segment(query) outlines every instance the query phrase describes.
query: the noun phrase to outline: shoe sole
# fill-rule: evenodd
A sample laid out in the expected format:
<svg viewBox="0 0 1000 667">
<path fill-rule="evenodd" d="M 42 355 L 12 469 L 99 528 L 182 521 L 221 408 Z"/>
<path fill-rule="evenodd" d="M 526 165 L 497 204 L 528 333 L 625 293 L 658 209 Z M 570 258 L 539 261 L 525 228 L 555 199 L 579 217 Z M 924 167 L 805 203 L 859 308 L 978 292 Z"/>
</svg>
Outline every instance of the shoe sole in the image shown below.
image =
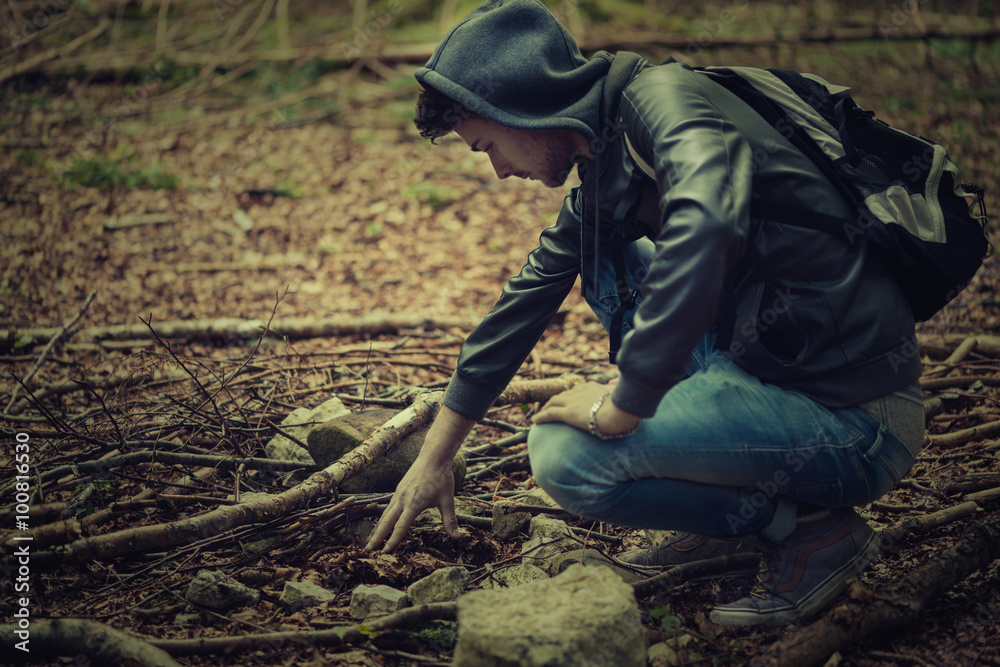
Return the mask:
<svg viewBox="0 0 1000 667">
<path fill-rule="evenodd" d="M 740 609 L 728 609 L 724 606 L 717 607 L 710 613 L 710 620 L 718 625 L 725 626 L 743 626 L 756 625 L 773 626 L 786 625 L 812 617 L 820 612 L 838 595 L 846 589 L 852 569 L 857 576 L 878 556 L 880 549 L 880 536 L 875 530 L 871 535 L 857 555 L 829 574 L 826 578 L 795 605 L 760 611 Z"/>
</svg>

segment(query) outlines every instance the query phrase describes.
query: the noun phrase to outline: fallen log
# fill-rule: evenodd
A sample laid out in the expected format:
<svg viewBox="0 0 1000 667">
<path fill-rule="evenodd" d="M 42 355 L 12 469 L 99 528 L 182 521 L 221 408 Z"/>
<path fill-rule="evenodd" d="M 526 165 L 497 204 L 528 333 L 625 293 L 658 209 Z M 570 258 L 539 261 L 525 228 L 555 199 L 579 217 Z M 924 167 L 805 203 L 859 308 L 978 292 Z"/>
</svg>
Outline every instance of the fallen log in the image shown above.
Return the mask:
<svg viewBox="0 0 1000 667">
<path fill-rule="evenodd" d="M 805 667 L 824 664 L 834 653 L 845 653 L 862 640 L 873 635 L 913 623 L 930 602 L 976 571 L 987 566 L 1000 555 L 1000 518 L 994 518 L 987 522 L 971 524 L 958 543 L 911 570 L 904 576 L 874 591 L 860 586 L 854 587 L 847 602 L 836 607 L 822 618 L 772 646 L 770 652 L 779 667 Z"/>
<path fill-rule="evenodd" d="M 926 391 L 932 391 L 936 390 L 969 386 L 978 382 L 988 386 L 1000 386 L 1000 377 L 988 375 L 967 375 L 965 376 L 956 376 L 937 378 L 927 378 L 920 381 L 922 388 Z"/>
<path fill-rule="evenodd" d="M 159 648 L 174 656 L 217 653 L 228 654 L 249 650 L 265 650 L 276 652 L 291 645 L 319 645 L 339 647 L 365 642 L 374 634 L 394 629 L 416 626 L 432 620 L 454 620 L 457 616 L 457 602 L 436 602 L 409 607 L 365 624 L 330 628 L 323 630 L 262 633 L 224 637 L 200 637 L 189 639 L 151 639 L 145 640 L 151 645 Z"/>
<path fill-rule="evenodd" d="M 470 331 L 478 322 L 463 318 L 428 318 L 422 315 L 373 313 L 357 317 L 344 316 L 325 318 L 274 318 L 268 328 L 263 320 L 234 318 L 220 318 L 208 320 L 176 320 L 134 325 L 95 326 L 82 328 L 76 338 L 98 341 L 115 340 L 147 340 L 157 336 L 162 339 L 190 338 L 213 339 L 224 337 L 243 339 L 257 339 L 266 331 L 269 337 L 295 339 L 357 335 L 393 334 L 408 329 L 442 329 L 457 328 Z M 24 342 L 47 340 L 58 334 L 61 328 L 14 329 L 11 338 Z"/>
<path fill-rule="evenodd" d="M 311 467 L 299 461 L 287 461 L 264 458 L 193 454 L 185 452 L 138 451 L 103 459 L 64 465 L 46 471 L 38 477 L 43 484 L 68 475 L 86 476 L 91 475 L 108 475 L 113 469 L 144 463 L 201 466 L 220 469 L 234 469 L 241 466 L 251 469 L 278 472 L 297 470 Z M 0 499 L 13 492 L 15 484 L 9 484 L 0 490 Z"/>
<path fill-rule="evenodd" d="M 953 432 L 937 435 L 929 435 L 928 439 L 931 445 L 939 449 L 952 449 L 976 441 L 980 441 L 997 437 L 1000 433 L 1000 420 Z"/>
<path fill-rule="evenodd" d="M 357 61 L 364 63 L 374 60 L 386 64 L 423 63 L 429 58 L 435 48 L 435 43 L 383 43 L 379 48 L 356 52 L 346 43 L 338 45 L 248 50 L 227 54 L 224 62 L 219 62 L 219 55 L 213 52 L 172 48 L 171 58 L 179 65 L 194 65 L 206 70 L 214 66 L 236 67 L 251 62 L 283 62 L 319 60 L 334 64 L 349 65 Z M 1000 30 L 991 27 L 975 28 L 942 27 L 926 31 L 901 29 L 894 26 L 890 31 L 873 28 L 824 28 L 821 32 L 786 35 L 730 35 L 725 38 L 715 37 L 710 45 L 715 48 L 732 47 L 776 46 L 791 43 L 827 43 L 851 41 L 924 41 L 933 38 L 988 40 L 1000 37 Z M 154 56 L 153 47 L 123 51 L 113 50 L 93 54 L 67 55 L 53 62 L 42 59 L 29 68 L 21 67 L 17 73 L 41 72 L 50 74 L 82 68 L 92 72 L 106 70 L 127 70 L 138 62 L 150 61 Z M 599 50 L 644 49 L 652 47 L 679 50 L 688 49 L 695 39 L 691 34 L 670 34 L 659 32 L 638 32 L 603 36 L 581 40 L 580 47 L 586 54 Z"/>
<path fill-rule="evenodd" d="M 967 334 L 952 334 L 930 335 L 918 334 L 917 338 L 919 346 L 937 346 L 953 348 L 961 345 L 970 338 Z M 970 337 L 975 340 L 975 351 L 990 357 L 1000 356 L 1000 336 L 984 334 L 978 334 Z"/>
<path fill-rule="evenodd" d="M 152 645 L 145 640 L 125 633 L 93 620 L 81 619 L 66 619 L 44 620 L 32 619 L 30 625 L 30 638 L 24 641 L 25 651 L 16 648 L 18 626 L 14 624 L 0 626 L 0 636 L 6 638 L 0 650 L 0 663 L 12 664 L 66 657 L 76 657 L 78 662 L 84 655 L 91 660 L 85 664 L 111 667 L 132 664 L 148 667 L 181 667 L 166 651 Z"/>
</svg>

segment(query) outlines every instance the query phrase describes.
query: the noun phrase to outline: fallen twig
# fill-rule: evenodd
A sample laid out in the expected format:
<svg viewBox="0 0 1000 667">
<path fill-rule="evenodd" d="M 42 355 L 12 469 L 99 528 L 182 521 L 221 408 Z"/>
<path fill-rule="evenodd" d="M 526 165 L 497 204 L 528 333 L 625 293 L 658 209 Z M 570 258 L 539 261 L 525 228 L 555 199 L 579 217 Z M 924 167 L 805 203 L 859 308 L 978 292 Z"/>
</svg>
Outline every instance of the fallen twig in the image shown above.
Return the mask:
<svg viewBox="0 0 1000 667">
<path fill-rule="evenodd" d="M 150 214 L 135 214 L 110 218 L 104 223 L 103 228 L 106 231 L 113 231 L 132 228 L 140 226 L 170 224 L 175 222 L 179 219 L 171 214 L 157 213 Z"/>
<path fill-rule="evenodd" d="M 9 409 L 5 418 L 19 414 L 33 402 L 38 402 L 51 396 L 62 395 L 82 390 L 85 386 L 69 381 L 43 386 L 33 392 L 28 396 L 22 398 Z M 103 381 L 90 383 L 95 388 L 111 389 L 139 381 L 133 376 L 113 376 Z M 146 386 L 148 388 L 150 383 L 173 382 L 189 379 L 188 374 L 178 371 L 172 371 L 167 373 L 155 373 L 149 376 Z"/>
<path fill-rule="evenodd" d="M 66 44 L 46 51 L 31 57 L 20 63 L 12 65 L 7 71 L 0 71 L 0 84 L 8 79 L 34 70 L 48 61 L 52 61 L 72 52 L 84 44 L 93 40 L 106 30 L 111 23 L 103 18 L 96 27 Z"/>
<path fill-rule="evenodd" d="M 946 524 L 963 519 L 980 509 L 976 502 L 970 501 L 931 513 L 919 516 L 907 516 L 882 531 L 883 549 L 891 541 L 900 540 L 904 535 L 923 533 Z"/>
<path fill-rule="evenodd" d="M 26 386 L 32 379 L 41 367 L 49 353 L 75 333 L 75 327 L 88 310 L 96 294 L 96 290 L 90 292 L 83 305 L 74 317 L 63 325 L 49 340 L 31 369 L 21 382 L 14 386 L 9 400 L 3 413 L 10 413 L 14 405 L 19 391 L 22 385 Z"/>
<path fill-rule="evenodd" d="M 102 475 L 109 474 L 113 469 L 143 463 L 159 463 L 179 465 L 192 465 L 223 469 L 234 469 L 241 464 L 257 470 L 283 471 L 298 470 L 310 467 L 298 461 L 286 461 L 263 458 L 204 455 L 183 452 L 139 451 L 120 455 L 105 459 L 65 465 L 50 469 L 40 475 L 43 483 L 72 474 L 83 476 L 93 474 Z M 0 490 L 0 497 L 6 495 L 14 486 L 9 483 L 6 488 Z"/>
</svg>

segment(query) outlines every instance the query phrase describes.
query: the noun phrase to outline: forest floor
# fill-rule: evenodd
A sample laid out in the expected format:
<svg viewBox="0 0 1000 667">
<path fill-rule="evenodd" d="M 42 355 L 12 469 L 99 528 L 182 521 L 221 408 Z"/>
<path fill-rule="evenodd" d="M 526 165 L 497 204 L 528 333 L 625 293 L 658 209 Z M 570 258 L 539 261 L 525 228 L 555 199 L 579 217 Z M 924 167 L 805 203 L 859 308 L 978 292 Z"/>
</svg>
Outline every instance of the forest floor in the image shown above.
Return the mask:
<svg viewBox="0 0 1000 667">
<path fill-rule="evenodd" d="M 251 113 L 217 91 L 172 99 L 171 76 L 21 78 L 5 83 L 0 162 L 0 319 L 4 331 L 0 500 L 6 556 L 15 531 L 15 444 L 25 438 L 30 449 L 31 504 L 61 503 L 87 491 L 75 514 L 92 537 L 160 524 L 219 508 L 235 490 L 280 492 L 279 475 L 263 470 L 220 471 L 180 489 L 177 481 L 201 466 L 135 462 L 94 474 L 71 469 L 38 485 L 37 477 L 60 466 L 170 446 L 193 454 L 264 457 L 264 446 L 288 412 L 338 396 L 352 409 L 376 402 L 402 408 L 401 389 L 444 387 L 466 334 L 492 304 L 561 205 L 563 193 L 526 182 L 498 182 L 487 161 L 453 137 L 433 147 L 420 142 L 407 120 L 415 94 L 408 66 L 382 67 L 374 71 L 318 73 L 311 106 L 261 93 Z M 463 564 L 475 573 L 520 553 L 523 536 L 502 541 L 471 525 L 466 538 L 452 542 L 434 522 L 422 522 L 394 555 L 367 554 L 359 548 L 380 507 L 376 505 L 341 522 L 300 522 L 268 550 L 255 553 L 244 546 L 274 525 L 167 550 L 54 565 L 31 572 L 31 620 L 86 617 L 145 638 L 207 637 L 328 628 L 349 623 L 349 592 L 360 583 L 384 583 L 401 589 L 443 564 Z M 890 122 L 944 143 L 967 179 L 984 184 L 996 209 L 1000 67 L 994 43 L 977 56 L 963 43 L 865 47 L 830 44 L 705 50 L 696 63 L 791 67 L 854 85 L 859 101 Z M 994 257 L 953 305 L 919 328 L 928 398 L 942 399 L 927 427 L 931 440 L 901 486 L 862 512 L 879 528 L 960 504 L 967 494 L 997 485 L 997 431 L 964 432 L 1000 418 L 1000 353 L 984 345 L 944 363 L 966 337 L 1000 333 L 997 262 Z M 861 641 L 840 658 L 849 665 L 1000 665 L 1000 560 L 933 600 L 915 623 Z M 690 637 L 683 664 L 745 664 L 796 632 L 796 628 L 723 630 L 706 621 L 708 608 L 747 592 L 750 579 L 727 575 L 701 578 L 638 601 L 650 630 L 659 630 L 664 612 Z M 299 646 L 231 654 L 177 656 L 181 665 L 448 664 L 451 646 L 374 640 L 351 647 Z M 520 373 L 524 380 L 572 374 L 607 380 L 605 333 L 575 291 Z M 967 525 L 998 514 L 996 494 L 974 515 L 898 540 L 861 578 L 870 588 L 889 583 L 962 539 Z M 188 584 L 201 569 L 221 570 L 264 591 L 258 605 L 191 626 L 174 623 Z M 269 322 L 269 336 L 216 333 L 156 340 L 151 334 L 100 340 L 87 328 L 128 325 L 155 330 L 177 321 L 234 318 Z M 475 477 L 458 494 L 489 516 L 493 497 L 534 487 L 528 467 Z M 379 333 L 283 337 L 280 324 L 294 317 L 337 322 L 410 320 Z M 496 408 L 465 444 L 477 449 L 527 427 L 534 404 Z M 277 601 L 284 580 L 316 581 L 337 593 L 337 600 L 312 610 L 287 613 Z M 574 523 L 619 537 L 619 543 L 590 543 L 612 554 L 647 543 L 641 532 L 579 520 Z M 0 583 L 1 624 L 11 620 L 17 595 L 8 569 Z M 58 330 L 82 312 L 73 334 L 49 351 L 47 336 L 25 336 L 32 329 Z M 522 451 L 517 445 L 469 457 L 470 469 Z M 86 169 L 120 174 L 117 187 L 88 187 Z M 265 89 L 284 74 L 258 72 L 247 85 Z M 978 382 L 931 380 L 976 375 Z M 59 517 L 32 517 L 32 529 Z M 78 664 L 71 656 L 40 664 Z M 110 508 L 99 523 L 85 519 Z M 27 403 L 28 389 L 45 397 Z"/>
</svg>

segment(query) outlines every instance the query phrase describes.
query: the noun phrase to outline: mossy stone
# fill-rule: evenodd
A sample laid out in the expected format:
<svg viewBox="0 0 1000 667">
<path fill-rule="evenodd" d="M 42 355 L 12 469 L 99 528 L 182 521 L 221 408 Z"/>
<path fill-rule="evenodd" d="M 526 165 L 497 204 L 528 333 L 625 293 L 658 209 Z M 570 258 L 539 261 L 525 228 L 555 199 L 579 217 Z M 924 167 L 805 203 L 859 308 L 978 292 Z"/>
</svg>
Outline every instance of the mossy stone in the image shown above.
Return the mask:
<svg viewBox="0 0 1000 667">
<path fill-rule="evenodd" d="M 394 410 L 383 408 L 371 408 L 330 420 L 313 428 L 307 438 L 308 450 L 317 466 L 325 468 L 358 446 L 376 429 L 397 414 Z M 424 424 L 406 436 L 384 456 L 378 458 L 363 470 L 340 485 L 340 492 L 349 494 L 392 492 L 415 460 L 423 443 L 430 425 Z M 459 453 L 453 461 L 452 467 L 456 490 L 460 488 L 464 480 L 466 469 L 464 455 Z"/>
</svg>

